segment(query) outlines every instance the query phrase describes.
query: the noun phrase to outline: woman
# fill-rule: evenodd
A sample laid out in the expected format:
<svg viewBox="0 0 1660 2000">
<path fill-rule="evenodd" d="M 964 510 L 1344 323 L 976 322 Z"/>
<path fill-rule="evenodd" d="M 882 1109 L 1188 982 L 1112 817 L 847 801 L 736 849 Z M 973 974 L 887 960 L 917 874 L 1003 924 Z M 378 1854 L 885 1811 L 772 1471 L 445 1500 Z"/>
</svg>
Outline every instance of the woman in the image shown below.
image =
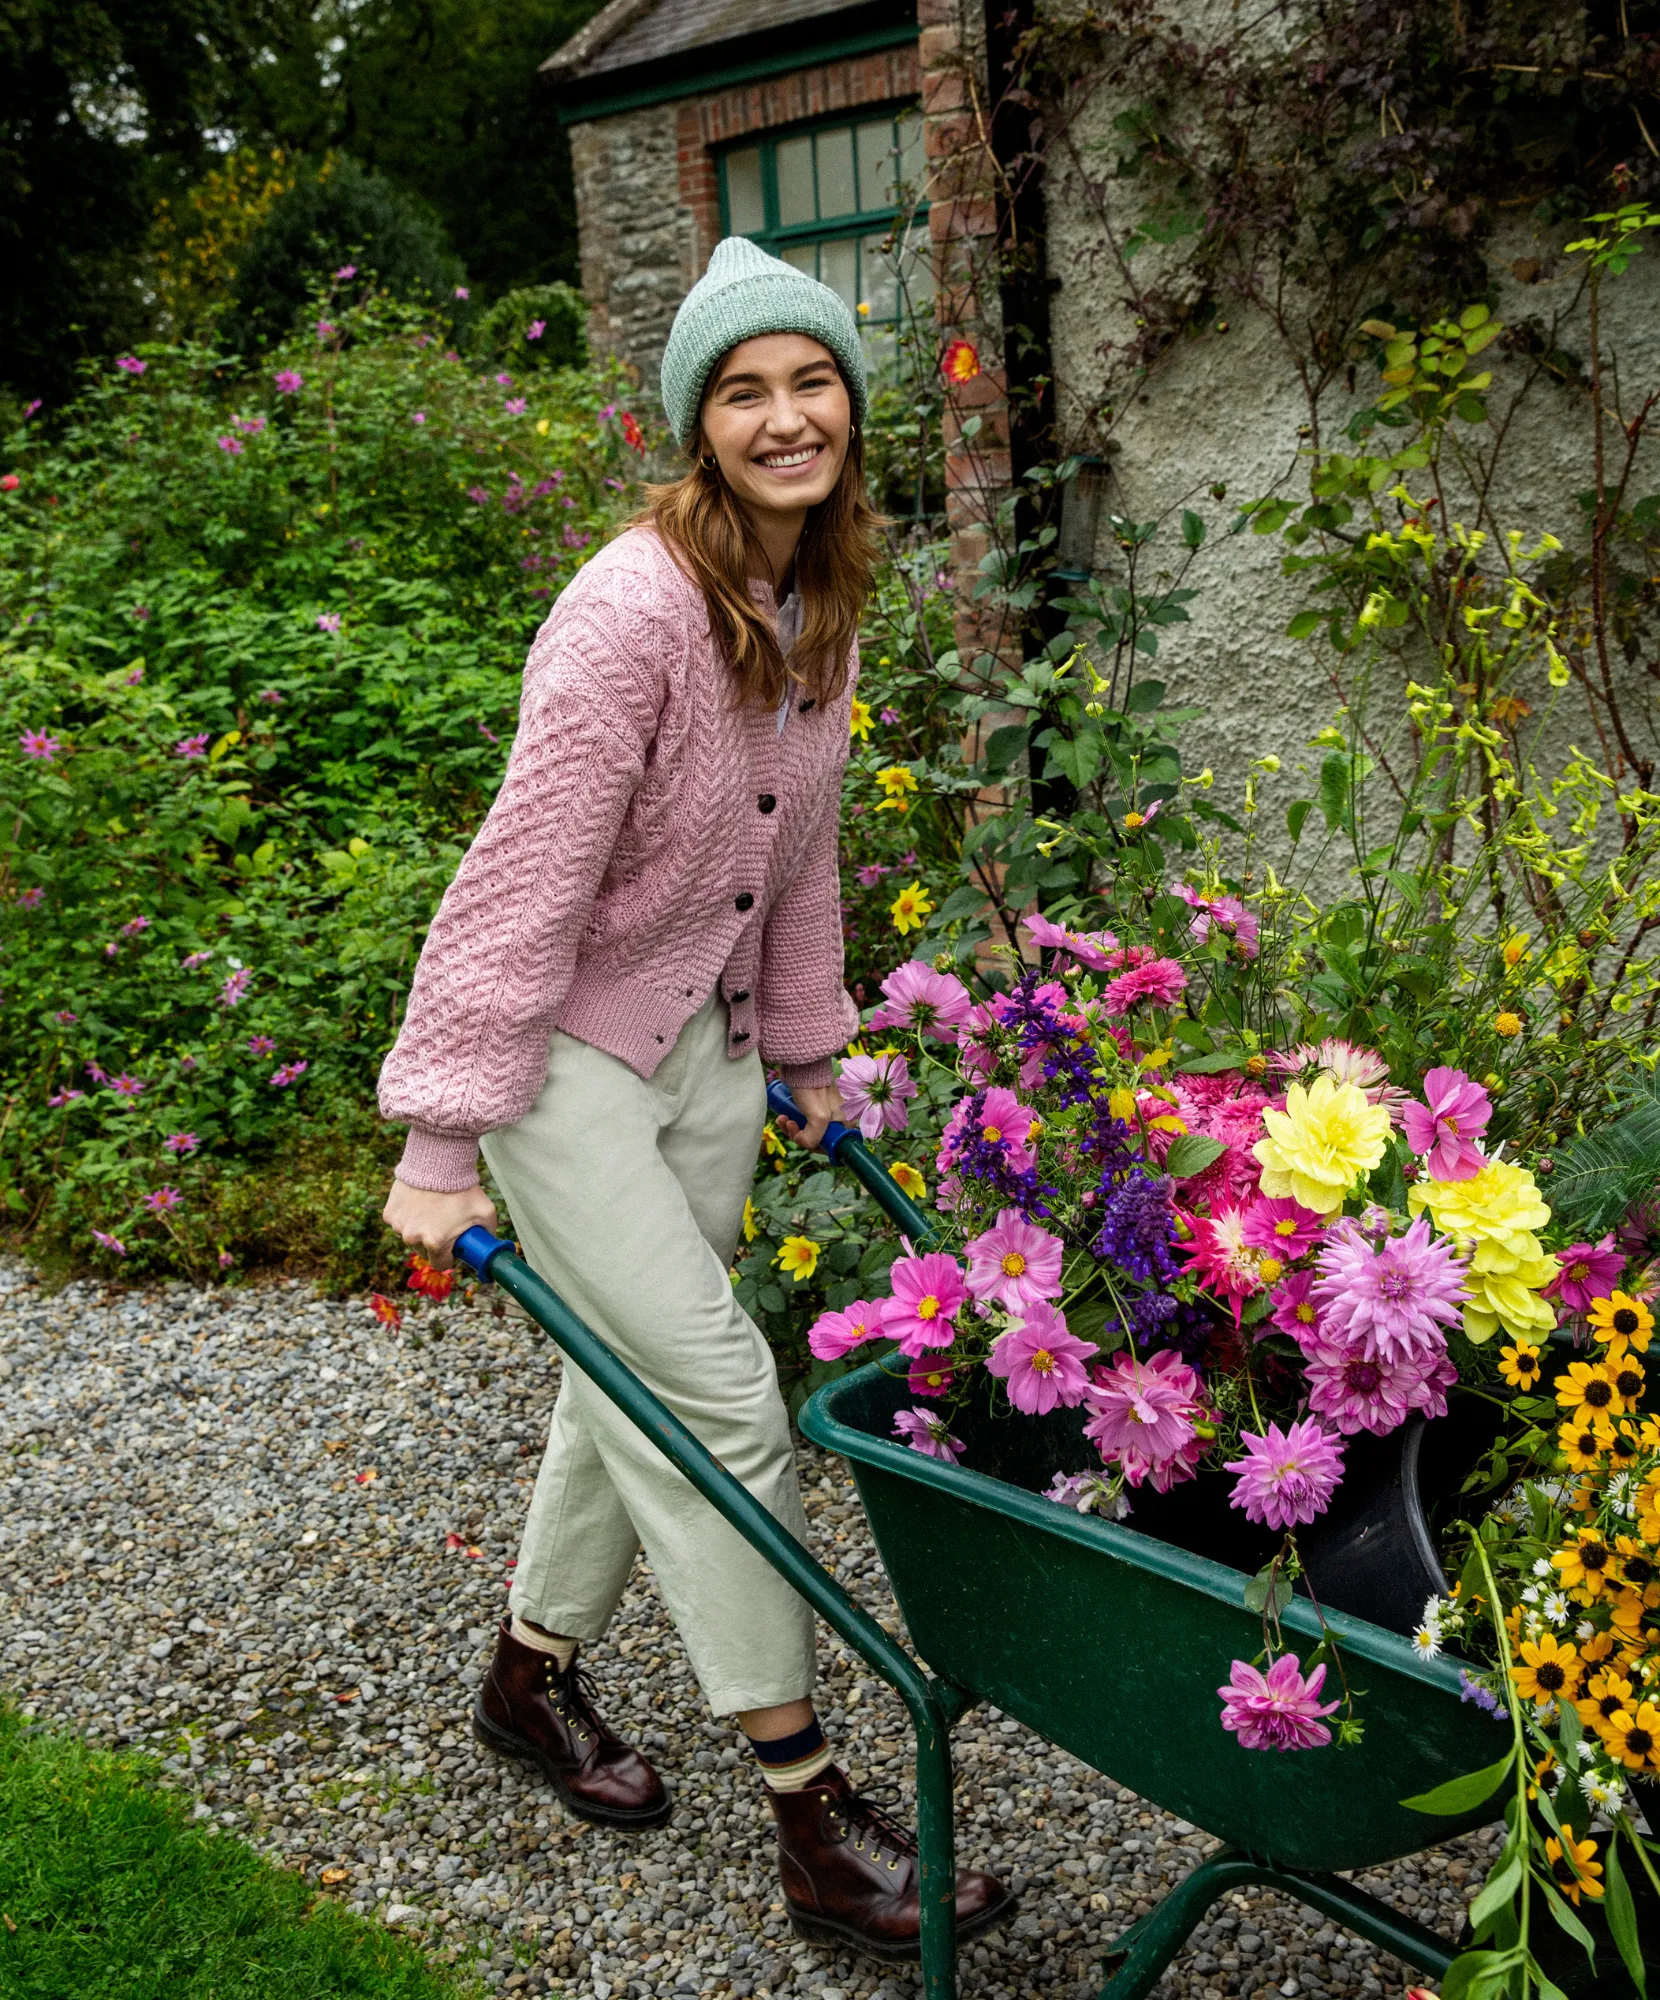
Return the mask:
<svg viewBox="0 0 1660 2000">
<path fill-rule="evenodd" d="M 529 652 L 517 737 L 502 788 L 434 919 L 380 1092 L 383 1113 L 411 1128 L 384 1217 L 442 1268 L 465 1227 L 497 1222 L 477 1175 L 480 1144 L 530 1261 L 786 1528 L 805 1535 L 788 1424 L 766 1342 L 734 1300 L 729 1275 L 765 1117 L 763 1061 L 782 1072 L 807 1117 L 799 1141 L 815 1146 L 838 1107 L 830 1060 L 858 1025 L 843 986 L 836 828 L 857 660 L 855 626 L 870 585 L 875 523 L 863 487 L 864 360 L 856 321 L 837 294 L 737 237 L 722 243 L 677 313 L 662 365 L 663 403 L 692 467 L 569 584 Z M 642 1544 L 711 1707 L 749 1737 L 776 1818 L 785 1901 L 800 1935 L 894 1960 L 918 1955 L 915 1844 L 837 1770 L 812 1705 L 815 1639 L 809 1609 L 580 1374 L 565 1372 L 496 1651 L 473 1716 L 482 1743 L 539 1767 L 571 1811 L 607 1826 L 659 1825 L 672 1808 L 656 1771 L 604 1725 L 576 1665 L 579 1647 L 602 1636 Z M 956 1901 L 963 1934 L 989 1928 L 1013 1900 L 990 1876 L 963 1872 Z"/>
</svg>

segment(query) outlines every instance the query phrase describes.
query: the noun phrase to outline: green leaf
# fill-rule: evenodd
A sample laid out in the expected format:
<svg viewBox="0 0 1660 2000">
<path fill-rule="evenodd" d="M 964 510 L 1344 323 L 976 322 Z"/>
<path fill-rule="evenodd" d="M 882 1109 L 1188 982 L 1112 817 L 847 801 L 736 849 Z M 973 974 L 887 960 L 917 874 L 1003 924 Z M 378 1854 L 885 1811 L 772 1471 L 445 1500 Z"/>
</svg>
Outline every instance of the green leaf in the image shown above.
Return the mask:
<svg viewBox="0 0 1660 2000">
<path fill-rule="evenodd" d="M 1166 690 L 1165 684 L 1156 680 L 1146 680 L 1136 684 L 1126 696 L 1124 707 L 1126 714 L 1145 714 L 1157 709 L 1164 698 Z"/>
<path fill-rule="evenodd" d="M 1323 614 L 1315 610 L 1306 609 L 1294 615 L 1286 627 L 1286 636 L 1292 639 L 1303 639 L 1313 635 L 1323 624 Z"/>
<path fill-rule="evenodd" d="M 1585 1950 L 1588 1963 L 1595 1969 L 1595 1943 L 1591 1933 L 1547 1877 L 1535 1869 L 1535 1883 L 1543 1893 L 1546 1904 L 1559 1927 Z"/>
<path fill-rule="evenodd" d="M 1332 752 L 1322 761 L 1319 790 L 1319 803 L 1329 828 L 1335 831 L 1347 823 L 1352 783 L 1352 758 L 1348 752 Z"/>
<path fill-rule="evenodd" d="M 1184 510 L 1181 525 L 1182 538 L 1185 546 L 1195 550 L 1202 546 L 1206 538 L 1207 529 L 1206 524 L 1202 517 L 1192 510 Z"/>
<path fill-rule="evenodd" d="M 1100 732 L 1090 729 L 1069 740 L 1063 739 L 1055 741 L 1050 748 L 1044 776 L 1062 775 L 1080 790 L 1085 789 L 1103 762 L 1104 747 Z"/>
<path fill-rule="evenodd" d="M 1313 800 L 1301 799 L 1292 802 L 1288 807 L 1286 816 L 1288 831 L 1293 842 L 1300 840 L 1303 828 L 1313 808 Z"/>
<path fill-rule="evenodd" d="M 1489 1767 L 1447 1782 L 1427 1793 L 1403 1799 L 1399 1802 L 1408 1808 L 1425 1814 L 1451 1816 L 1464 1814 L 1485 1803 L 1504 1780 L 1513 1765 L 1516 1753 L 1513 1746 L 1501 1759 Z"/>
<path fill-rule="evenodd" d="M 1176 1136 L 1169 1147 L 1164 1164 L 1165 1171 L 1174 1179 L 1185 1179 L 1201 1173 L 1226 1151 L 1225 1142 L 1200 1133 L 1188 1132 Z M 1183 1065 L 1189 1073 L 1195 1073 L 1194 1065 Z M 1199 1058 L 1200 1063 L 1209 1059 Z"/>
<path fill-rule="evenodd" d="M 1211 1075 L 1242 1067 L 1251 1053 L 1242 1047 L 1227 1047 L 1177 1064 L 1176 1069 L 1180 1074 Z"/>
<path fill-rule="evenodd" d="M 1605 1857 L 1605 1907 L 1610 1933 L 1623 1962 L 1639 1994 L 1646 2000 L 1646 1977 L 1633 1900 L 1618 1856 L 1618 1834 L 1614 1833 L 1607 1842 Z"/>
<path fill-rule="evenodd" d="M 1244 1586 L 1243 1599 L 1246 1609 L 1261 1615 L 1268 1606 L 1271 1581 L 1275 1616 L 1281 1614 L 1289 1604 L 1293 1594 L 1292 1585 L 1282 1566 L 1270 1563 L 1257 1572 Z"/>
<path fill-rule="evenodd" d="M 999 775 L 1009 770 L 1025 752 L 1029 732 L 1024 725 L 1006 725 L 992 732 L 984 747 L 984 764 L 989 775 Z"/>
<path fill-rule="evenodd" d="M 1465 1951 L 1455 1959 L 1443 1977 L 1441 1988 L 1441 2000 L 1484 2000 L 1503 1991 L 1509 1974 L 1520 1958 L 1520 1953 L 1513 1949 L 1504 1951 Z"/>
<path fill-rule="evenodd" d="M 984 907 L 986 900 L 985 891 L 977 885 L 969 884 L 954 889 L 935 912 L 931 928 L 959 921 L 975 914 Z"/>
<path fill-rule="evenodd" d="M 1512 1902 L 1521 1885 L 1523 1866 L 1521 1848 L 1513 1843 L 1507 1849 L 1469 1910 L 1469 1920 L 1475 1935 L 1480 1937 L 1484 1935 L 1490 1922 L 1500 1910 Z"/>
</svg>

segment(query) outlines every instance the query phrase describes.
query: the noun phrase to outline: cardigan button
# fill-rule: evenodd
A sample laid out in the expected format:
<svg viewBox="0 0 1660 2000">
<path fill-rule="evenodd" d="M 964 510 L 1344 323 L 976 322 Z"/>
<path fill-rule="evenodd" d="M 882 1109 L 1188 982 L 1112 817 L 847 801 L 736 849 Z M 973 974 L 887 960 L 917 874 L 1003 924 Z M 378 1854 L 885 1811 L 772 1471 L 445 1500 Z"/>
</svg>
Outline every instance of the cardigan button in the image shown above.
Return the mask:
<svg viewBox="0 0 1660 2000">
<path fill-rule="evenodd" d="M 750 1038 L 748 1031 L 740 1031 L 732 1035 L 732 1041 L 735 1046 L 744 1043 Z"/>
<path fill-rule="evenodd" d="M 740 1004 L 750 999 L 750 993 L 747 988 L 729 996 L 729 1004 Z"/>
<path fill-rule="evenodd" d="M 799 705 L 799 712 L 804 714 L 812 710 L 816 703 L 815 698 L 809 698 L 802 701 Z"/>
<path fill-rule="evenodd" d="M 749 892 L 744 892 L 735 897 L 735 906 L 739 912 L 747 912 L 754 906 L 755 897 Z"/>
<path fill-rule="evenodd" d="M 776 797 L 771 794 L 762 794 L 758 801 L 759 811 L 765 815 L 770 815 L 776 808 Z"/>
</svg>

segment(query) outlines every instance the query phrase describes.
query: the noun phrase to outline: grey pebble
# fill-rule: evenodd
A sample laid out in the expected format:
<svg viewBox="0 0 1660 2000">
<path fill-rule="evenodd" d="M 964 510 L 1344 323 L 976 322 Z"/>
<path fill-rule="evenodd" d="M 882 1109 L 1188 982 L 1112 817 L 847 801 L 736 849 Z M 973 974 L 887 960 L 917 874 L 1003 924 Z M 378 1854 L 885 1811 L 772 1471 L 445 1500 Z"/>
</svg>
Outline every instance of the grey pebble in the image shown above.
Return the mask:
<svg viewBox="0 0 1660 2000">
<path fill-rule="evenodd" d="M 558 1359 L 536 1330 L 482 1298 L 408 1306 L 400 1332 L 381 1327 L 361 1300 L 331 1301 L 296 1280 L 203 1293 L 181 1283 L 129 1291 L 86 1281 L 49 1296 L 21 1264 L 0 1262 L 0 1677 L 30 1715 L 160 1757 L 168 1783 L 194 1794 L 196 1814 L 475 1971 L 487 1990 L 593 2000 L 732 1995 L 734 2000 L 911 2000 L 916 1974 L 800 1945 L 783 1916 L 767 1807 L 734 1727 L 709 1717 L 642 1561 L 606 1640 L 587 1653 L 608 1720 L 659 1762 L 676 1800 L 671 1824 L 644 1835 L 615 1834 L 570 1820 L 538 1778 L 477 1748 L 467 1715 L 498 1619 L 558 1379 Z M 1020 1917 L 962 1953 L 962 1992 L 979 2000 L 1088 2000 L 1112 1939 L 1206 1854 L 1213 1843 L 987 1708 L 955 1731 L 960 1855 L 1020 1886 Z M 1215 1907 L 1157 1989 L 1161 2000 L 1400 1995 L 1415 1973 L 1276 1894 L 1251 1888 Z M 908 1731 L 898 1700 L 834 1639 L 823 1635 L 820 1703 L 851 1777 L 909 1799 Z M 845 1466 L 804 1445 L 800 1460 L 808 1517 L 820 1550 L 871 1612 L 898 1623 Z M 1497 1849 L 1490 1829 L 1361 1877 L 1363 1886 L 1452 1938 Z"/>
</svg>

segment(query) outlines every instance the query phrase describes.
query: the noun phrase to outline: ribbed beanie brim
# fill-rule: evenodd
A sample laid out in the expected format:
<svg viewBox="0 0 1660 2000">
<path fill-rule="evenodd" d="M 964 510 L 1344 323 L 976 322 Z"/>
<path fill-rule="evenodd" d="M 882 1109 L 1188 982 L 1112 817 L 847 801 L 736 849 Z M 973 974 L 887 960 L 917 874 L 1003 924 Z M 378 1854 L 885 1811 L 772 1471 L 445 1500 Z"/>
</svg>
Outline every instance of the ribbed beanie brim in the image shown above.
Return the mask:
<svg viewBox="0 0 1660 2000">
<path fill-rule="evenodd" d="M 661 362 L 661 395 L 670 427 L 683 448 L 691 443 L 708 377 L 721 358 L 742 341 L 765 334 L 799 332 L 822 342 L 838 360 L 850 391 L 855 422 L 864 422 L 866 403 L 865 356 L 857 322 L 850 308 L 832 289 L 742 237 L 733 236 L 716 245 L 705 274 L 692 286 L 676 315 Z"/>
</svg>

